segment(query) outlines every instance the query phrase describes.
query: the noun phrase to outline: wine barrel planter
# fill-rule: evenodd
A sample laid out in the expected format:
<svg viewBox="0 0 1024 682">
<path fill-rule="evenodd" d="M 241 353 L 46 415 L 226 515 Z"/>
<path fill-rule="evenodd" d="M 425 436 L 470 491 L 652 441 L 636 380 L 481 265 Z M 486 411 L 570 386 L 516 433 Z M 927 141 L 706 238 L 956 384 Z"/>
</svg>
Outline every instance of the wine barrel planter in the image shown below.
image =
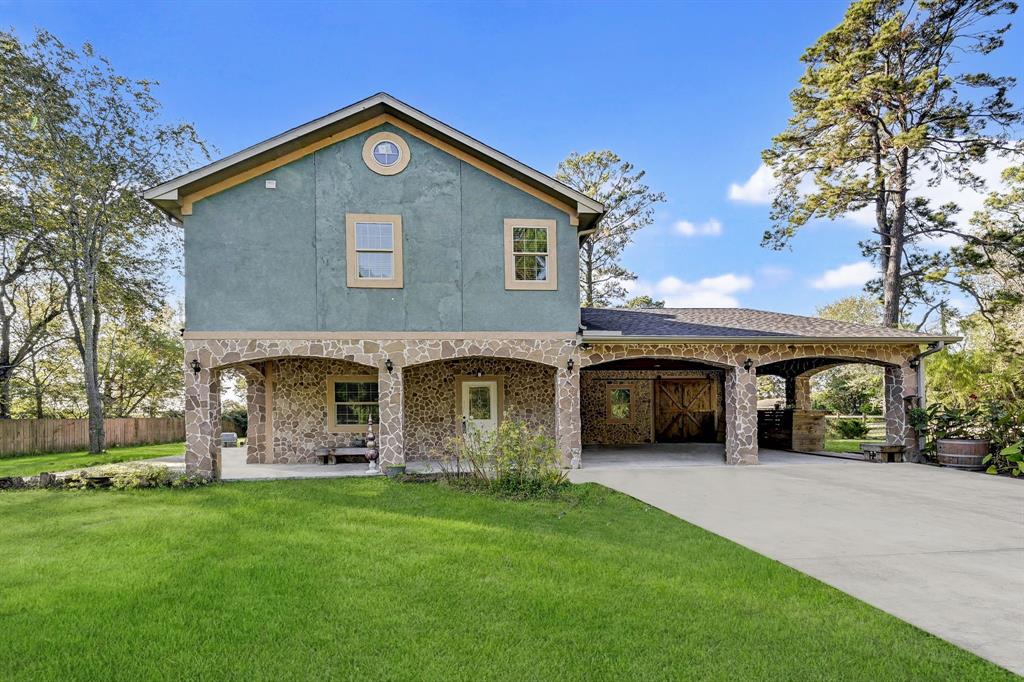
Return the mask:
<svg viewBox="0 0 1024 682">
<path fill-rule="evenodd" d="M 989 441 L 977 439 L 938 439 L 936 443 L 936 458 L 939 464 L 948 467 L 972 471 L 984 470 L 983 458 L 988 454 Z"/>
</svg>

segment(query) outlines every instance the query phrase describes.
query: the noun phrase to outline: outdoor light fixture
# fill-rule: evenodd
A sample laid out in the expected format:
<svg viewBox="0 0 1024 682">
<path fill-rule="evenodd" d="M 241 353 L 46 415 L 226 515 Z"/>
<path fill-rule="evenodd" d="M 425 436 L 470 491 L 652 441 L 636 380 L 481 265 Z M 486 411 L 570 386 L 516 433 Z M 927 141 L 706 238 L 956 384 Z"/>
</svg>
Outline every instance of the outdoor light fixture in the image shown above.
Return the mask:
<svg viewBox="0 0 1024 682">
<path fill-rule="evenodd" d="M 920 365 L 921 364 L 920 359 L 915 357 L 915 358 L 910 359 L 908 363 L 909 367 L 913 369 L 917 369 Z"/>
<path fill-rule="evenodd" d="M 194 376 L 198 377 L 201 370 L 201 365 L 197 358 L 193 358 L 190 364 L 191 368 L 194 372 Z"/>
<path fill-rule="evenodd" d="M 754 365 L 754 361 L 750 358 L 749 358 L 744 361 L 743 366 L 745 370 L 749 372 L 753 366 Z"/>
<path fill-rule="evenodd" d="M 567 371 L 571 373 L 573 369 L 574 365 L 574 360 L 570 357 L 567 361 L 566 367 Z"/>
<path fill-rule="evenodd" d="M 384 365 L 389 374 L 393 372 L 394 365 L 391 359 L 387 358 L 385 361 Z"/>
</svg>

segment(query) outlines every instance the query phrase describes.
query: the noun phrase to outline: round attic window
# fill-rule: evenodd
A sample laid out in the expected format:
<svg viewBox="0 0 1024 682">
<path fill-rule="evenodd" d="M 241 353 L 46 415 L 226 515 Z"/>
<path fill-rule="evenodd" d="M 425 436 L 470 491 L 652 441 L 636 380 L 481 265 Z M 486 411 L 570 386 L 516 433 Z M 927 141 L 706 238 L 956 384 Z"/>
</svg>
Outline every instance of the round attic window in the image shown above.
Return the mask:
<svg viewBox="0 0 1024 682">
<path fill-rule="evenodd" d="M 373 147 L 372 154 L 376 162 L 383 166 L 392 166 L 400 160 L 400 151 L 397 145 L 393 141 L 385 140 L 378 143 Z"/>
<path fill-rule="evenodd" d="M 367 166 L 376 173 L 384 175 L 393 175 L 399 173 L 408 165 L 410 158 L 409 148 L 406 142 L 396 134 L 388 132 L 380 132 L 366 138 L 363 149 L 363 159 Z"/>
</svg>

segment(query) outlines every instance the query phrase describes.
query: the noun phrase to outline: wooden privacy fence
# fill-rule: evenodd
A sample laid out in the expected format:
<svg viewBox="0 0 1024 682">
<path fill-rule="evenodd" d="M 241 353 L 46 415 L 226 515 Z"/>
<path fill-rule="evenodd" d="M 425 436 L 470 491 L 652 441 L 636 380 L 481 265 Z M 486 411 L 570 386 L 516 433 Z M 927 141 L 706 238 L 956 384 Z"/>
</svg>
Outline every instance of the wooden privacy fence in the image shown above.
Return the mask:
<svg viewBox="0 0 1024 682">
<path fill-rule="evenodd" d="M 63 452 L 89 449 L 88 419 L 7 419 L 0 421 L 0 457 L 38 452 Z M 107 447 L 143 444 L 178 442 L 184 440 L 184 417 L 154 417 L 150 418 L 109 418 L 104 420 Z"/>
</svg>

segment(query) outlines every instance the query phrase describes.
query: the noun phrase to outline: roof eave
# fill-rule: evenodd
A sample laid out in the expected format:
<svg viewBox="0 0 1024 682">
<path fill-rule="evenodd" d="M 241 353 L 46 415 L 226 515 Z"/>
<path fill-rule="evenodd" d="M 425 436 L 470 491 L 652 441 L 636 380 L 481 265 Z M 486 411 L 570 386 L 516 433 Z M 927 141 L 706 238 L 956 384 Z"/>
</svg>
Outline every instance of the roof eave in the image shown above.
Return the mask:
<svg viewBox="0 0 1024 682">
<path fill-rule="evenodd" d="M 602 204 L 542 173 L 384 93 L 379 93 L 342 109 L 299 126 L 202 167 L 144 191 L 143 197 L 166 211 L 170 201 L 176 204 L 179 191 L 183 194 L 200 187 L 189 187 L 198 183 L 206 186 L 307 144 L 311 138 L 331 134 L 331 127 L 337 125 L 339 130 L 371 118 L 381 113 L 388 113 L 411 124 L 428 129 L 434 135 L 467 153 L 499 166 L 505 171 L 539 191 L 562 200 L 577 208 L 581 228 L 592 225 L 605 212 Z M 174 192 L 174 200 L 168 197 Z"/>
<path fill-rule="evenodd" d="M 897 345 L 926 344 L 937 342 L 954 343 L 960 341 L 962 337 L 950 336 L 890 337 L 797 336 L 663 336 L 620 335 L 595 332 L 583 332 L 582 343 L 608 343 L 612 344 L 635 343 L 673 343 L 684 344 L 699 343 L 770 344 L 820 344 L 825 343 L 856 344 L 860 343 Z"/>
</svg>

